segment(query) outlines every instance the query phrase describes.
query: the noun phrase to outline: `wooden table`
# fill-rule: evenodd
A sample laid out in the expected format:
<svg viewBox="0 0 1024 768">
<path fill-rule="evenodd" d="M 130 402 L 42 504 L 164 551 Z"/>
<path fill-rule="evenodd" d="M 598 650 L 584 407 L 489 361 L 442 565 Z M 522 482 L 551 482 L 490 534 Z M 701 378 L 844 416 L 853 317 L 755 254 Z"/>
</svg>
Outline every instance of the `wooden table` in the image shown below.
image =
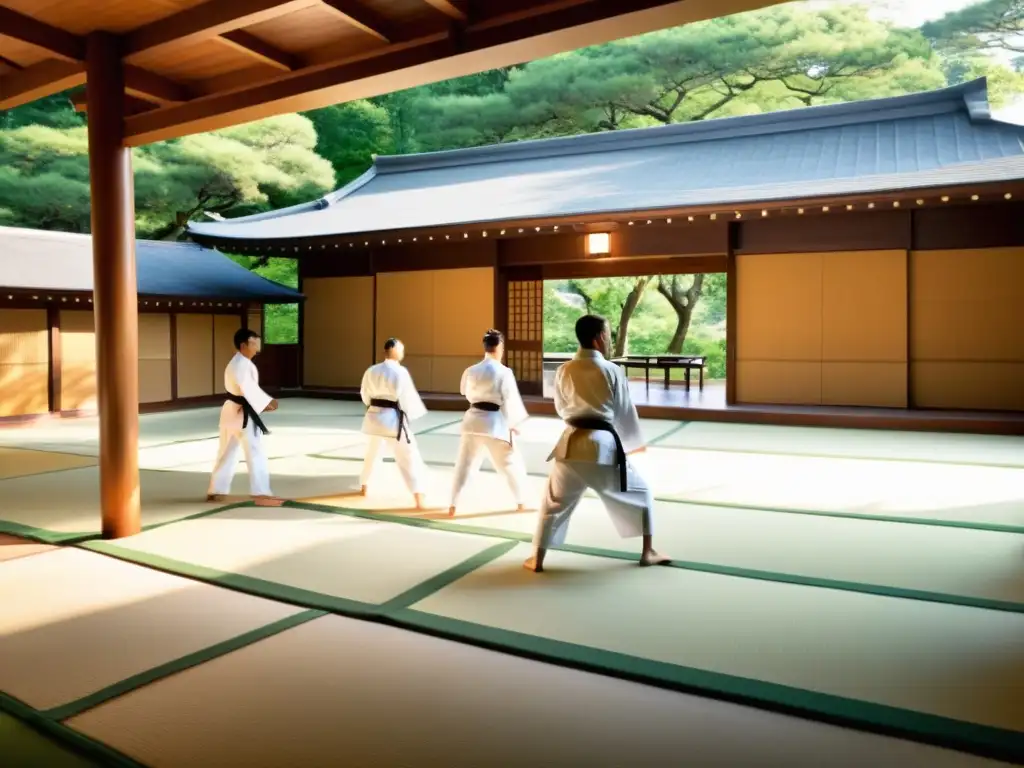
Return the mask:
<svg viewBox="0 0 1024 768">
<path fill-rule="evenodd" d="M 704 377 L 704 370 L 707 358 L 699 356 L 669 355 L 628 355 L 621 357 L 613 358 L 611 361 L 621 366 L 627 374 L 630 368 L 638 368 L 643 370 L 645 374 L 645 387 L 649 390 L 650 382 L 650 373 L 651 369 L 664 371 L 664 389 L 668 389 L 670 385 L 670 374 L 673 369 L 681 369 L 685 371 L 685 386 L 688 393 L 691 388 L 691 371 L 696 370 L 699 375 L 699 390 L 703 391 Z"/>
</svg>

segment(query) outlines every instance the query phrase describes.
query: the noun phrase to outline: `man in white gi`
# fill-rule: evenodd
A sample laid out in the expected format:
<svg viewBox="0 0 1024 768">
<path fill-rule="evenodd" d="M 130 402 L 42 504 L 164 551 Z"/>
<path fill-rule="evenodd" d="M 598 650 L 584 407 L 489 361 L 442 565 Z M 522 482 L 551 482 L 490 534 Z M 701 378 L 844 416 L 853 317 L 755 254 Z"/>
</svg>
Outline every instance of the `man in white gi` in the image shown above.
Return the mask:
<svg viewBox="0 0 1024 768">
<path fill-rule="evenodd" d="M 404 356 L 404 346 L 400 340 L 391 337 L 384 344 L 385 360 L 369 368 L 364 374 L 361 385 L 361 398 L 367 409 L 361 431 L 369 437 L 361 478 L 361 493 L 366 496 L 368 482 L 381 457 L 380 448 L 385 441 L 393 446 L 396 463 L 409 490 L 414 496 L 417 509 L 423 509 L 427 470 L 419 452 L 415 438 L 407 423 L 422 417 L 427 412 L 409 372 L 401 363 Z"/>
<path fill-rule="evenodd" d="M 652 521 L 653 495 L 641 476 L 628 461 L 627 456 L 645 451 L 638 416 L 628 391 L 628 379 L 619 367 L 604 358 L 611 344 L 608 322 L 601 316 L 587 315 L 577 321 L 575 329 L 579 347 L 574 359 L 561 366 L 556 373 L 554 385 L 555 409 L 567 426 L 549 459 L 555 459 L 547 484 L 534 539 L 534 555 L 523 564 L 527 569 L 541 573 L 547 549 L 565 543 L 570 518 L 587 488 L 595 490 L 622 538 L 643 536 L 640 565 L 647 566 L 667 563 L 671 559 L 655 551 L 652 544 Z"/>
<path fill-rule="evenodd" d="M 504 337 L 498 330 L 488 330 L 483 339 L 485 355 L 483 361 L 467 369 L 461 378 L 460 393 L 468 399 L 470 406 L 462 421 L 460 446 L 455 468 L 449 516 L 454 516 L 460 496 L 470 476 L 478 470 L 486 450 L 495 469 L 503 475 L 517 503 L 517 512 L 526 510 L 523 498 L 526 482 L 526 472 L 521 454 L 514 447 L 513 437 L 518 434 L 518 428 L 528 417 L 517 387 L 513 371 L 501 363 L 504 352 Z"/>
<path fill-rule="evenodd" d="M 284 502 L 272 496 L 266 455 L 261 438 L 269 433 L 259 414 L 277 410 L 279 403 L 260 388 L 258 373 L 252 359 L 261 350 L 261 339 L 253 330 L 241 329 L 234 335 L 234 344 L 237 352 L 226 367 L 224 378 L 226 393 L 219 424 L 220 440 L 219 453 L 211 479 L 207 497 L 207 501 L 222 501 L 229 494 L 241 449 L 244 453 L 248 470 L 251 495 L 258 506 L 279 506 Z"/>
</svg>

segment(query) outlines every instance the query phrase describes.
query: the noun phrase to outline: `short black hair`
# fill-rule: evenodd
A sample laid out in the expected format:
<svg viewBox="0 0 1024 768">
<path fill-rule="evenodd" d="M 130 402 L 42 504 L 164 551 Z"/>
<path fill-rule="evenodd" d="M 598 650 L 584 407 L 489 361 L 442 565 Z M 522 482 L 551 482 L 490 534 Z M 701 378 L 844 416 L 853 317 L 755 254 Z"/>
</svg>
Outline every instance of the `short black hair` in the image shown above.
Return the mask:
<svg viewBox="0 0 1024 768">
<path fill-rule="evenodd" d="M 242 345 L 246 343 L 251 339 L 256 338 L 260 338 L 259 334 L 250 329 L 242 328 L 235 332 L 233 339 L 235 348 L 240 351 Z"/>
<path fill-rule="evenodd" d="M 504 340 L 504 335 L 499 331 L 494 329 L 490 329 L 484 334 L 483 341 L 484 349 L 489 352 L 495 350 Z"/>
<path fill-rule="evenodd" d="M 577 320 L 575 327 L 575 332 L 579 345 L 585 349 L 593 349 L 595 340 L 601 335 L 607 323 L 606 319 L 599 315 L 584 315 Z"/>
<path fill-rule="evenodd" d="M 400 340 L 394 337 L 389 337 L 385 342 L 383 347 L 385 352 L 389 352 L 397 346 L 400 342 Z"/>
</svg>

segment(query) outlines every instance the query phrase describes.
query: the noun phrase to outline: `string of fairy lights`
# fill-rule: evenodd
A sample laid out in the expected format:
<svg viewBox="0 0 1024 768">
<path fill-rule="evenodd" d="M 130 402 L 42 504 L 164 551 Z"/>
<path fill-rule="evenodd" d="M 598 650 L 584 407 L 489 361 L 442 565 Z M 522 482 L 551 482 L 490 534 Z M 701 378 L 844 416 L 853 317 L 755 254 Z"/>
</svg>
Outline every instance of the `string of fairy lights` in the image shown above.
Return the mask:
<svg viewBox="0 0 1024 768">
<path fill-rule="evenodd" d="M 298 254 L 332 250 L 367 249 L 383 246 L 403 246 L 460 242 L 478 238 L 513 237 L 520 235 L 557 234 L 568 231 L 580 234 L 608 231 L 612 227 L 608 221 L 598 224 L 587 222 L 564 222 L 559 225 L 509 226 L 480 229 L 466 229 L 458 233 L 445 233 L 374 237 L 363 235 L 313 244 L 297 245 L 293 243 L 266 245 L 238 243 L 229 246 L 213 245 L 214 250 L 223 250 L 242 255 L 287 257 Z M 614 222 L 614 229 L 623 223 L 627 227 L 655 225 L 691 224 L 724 220 L 763 219 L 778 216 L 825 214 L 836 212 L 875 211 L 888 208 L 923 207 L 930 203 L 947 204 L 955 200 L 951 195 L 942 195 L 931 200 L 923 198 L 877 202 L 791 206 L 774 210 L 768 208 L 718 211 L 659 217 L 642 217 Z M 961 199 L 965 202 L 980 202 L 983 195 L 972 194 Z M 1014 195 L 1011 191 L 999 195 L 998 200 L 1013 201 Z M 985 195 L 986 202 L 997 202 L 996 195 Z"/>
<path fill-rule="evenodd" d="M 232 309 L 240 311 L 249 305 L 239 302 L 229 302 L 174 300 L 166 300 L 152 301 L 147 299 L 138 301 L 139 306 L 146 307 L 164 308 L 168 310 L 179 309 Z M 40 293 L 20 292 L 14 293 L 7 293 L 5 297 L 7 301 L 14 302 L 32 302 L 91 306 L 94 302 L 91 297 L 50 295 Z"/>
</svg>

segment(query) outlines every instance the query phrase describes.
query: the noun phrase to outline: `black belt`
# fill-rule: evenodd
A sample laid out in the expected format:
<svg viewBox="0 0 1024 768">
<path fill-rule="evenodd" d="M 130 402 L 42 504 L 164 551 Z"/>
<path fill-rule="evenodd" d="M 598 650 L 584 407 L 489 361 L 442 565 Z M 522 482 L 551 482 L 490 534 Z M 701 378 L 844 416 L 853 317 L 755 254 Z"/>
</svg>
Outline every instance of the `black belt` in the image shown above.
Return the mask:
<svg viewBox="0 0 1024 768">
<path fill-rule="evenodd" d="M 396 440 L 400 440 L 404 430 L 407 443 L 411 443 L 405 421 L 406 417 L 405 413 L 400 407 L 398 402 L 390 400 L 373 398 L 370 402 L 370 406 L 381 408 L 391 409 L 397 412 L 398 416 L 398 430 L 396 436 Z"/>
<path fill-rule="evenodd" d="M 251 418 L 254 425 L 254 429 L 265 435 L 269 434 L 269 431 L 254 407 L 242 396 L 229 393 L 225 395 L 226 399 L 241 406 L 243 410 L 243 431 L 247 426 Z"/>
<path fill-rule="evenodd" d="M 484 401 L 471 403 L 471 408 L 489 412 L 500 412 L 501 406 L 495 403 Z M 510 429 L 508 442 L 511 447 L 513 443 L 511 430 Z"/>
<path fill-rule="evenodd" d="M 620 437 L 611 423 L 599 418 L 581 418 L 567 420 L 568 425 L 576 429 L 607 432 L 614 437 L 616 448 L 616 460 L 619 468 L 620 488 L 622 492 L 628 491 L 627 472 L 627 458 Z"/>
</svg>

